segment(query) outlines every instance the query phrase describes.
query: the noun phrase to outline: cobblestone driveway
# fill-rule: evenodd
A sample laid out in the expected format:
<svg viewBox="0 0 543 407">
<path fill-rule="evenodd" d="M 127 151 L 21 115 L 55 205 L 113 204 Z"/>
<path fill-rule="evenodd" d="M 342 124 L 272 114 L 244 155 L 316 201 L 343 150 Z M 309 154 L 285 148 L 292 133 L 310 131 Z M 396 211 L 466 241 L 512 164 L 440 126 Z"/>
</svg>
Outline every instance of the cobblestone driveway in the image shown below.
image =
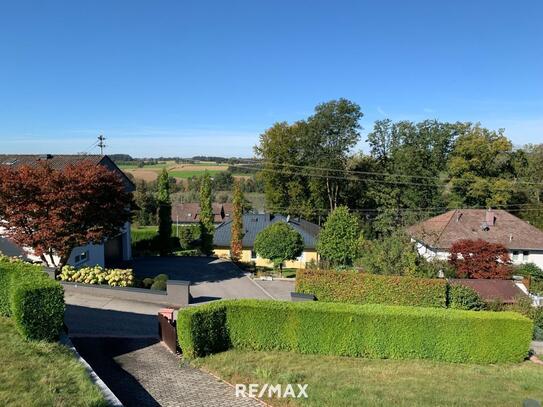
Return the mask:
<svg viewBox="0 0 543 407">
<path fill-rule="evenodd" d="M 265 405 L 257 400 L 249 398 L 237 398 L 232 387 L 204 372 L 190 367 L 180 365 L 180 359 L 169 351 L 154 338 L 73 338 L 72 340 L 80 353 L 125 406 L 147 406 L 190 407 L 200 406 L 213 407 L 252 407 Z"/>
</svg>

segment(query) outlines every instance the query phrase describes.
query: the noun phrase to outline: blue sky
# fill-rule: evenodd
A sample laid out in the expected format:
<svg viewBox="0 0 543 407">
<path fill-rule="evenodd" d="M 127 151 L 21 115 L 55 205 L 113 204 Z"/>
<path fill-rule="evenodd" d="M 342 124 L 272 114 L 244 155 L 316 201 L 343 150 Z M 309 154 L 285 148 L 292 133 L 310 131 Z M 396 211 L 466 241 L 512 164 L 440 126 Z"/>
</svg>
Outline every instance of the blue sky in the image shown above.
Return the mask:
<svg viewBox="0 0 543 407">
<path fill-rule="evenodd" d="M 236 1 L 151 1 L 147 0 L 33 1 L 16 0 L 0 3 L 0 152 L 71 153 L 86 151 L 100 132 L 107 137 L 107 153 L 128 153 L 134 156 L 252 155 L 252 147 L 262 132 L 276 121 L 292 121 L 309 116 L 317 103 L 343 96 L 358 103 L 365 114 L 362 123 L 367 133 L 375 120 L 385 118 L 419 120 L 426 119 L 477 121 L 490 128 L 504 128 L 515 144 L 543 142 L 543 3 L 539 1 L 331 1 L 300 0 Z"/>
</svg>

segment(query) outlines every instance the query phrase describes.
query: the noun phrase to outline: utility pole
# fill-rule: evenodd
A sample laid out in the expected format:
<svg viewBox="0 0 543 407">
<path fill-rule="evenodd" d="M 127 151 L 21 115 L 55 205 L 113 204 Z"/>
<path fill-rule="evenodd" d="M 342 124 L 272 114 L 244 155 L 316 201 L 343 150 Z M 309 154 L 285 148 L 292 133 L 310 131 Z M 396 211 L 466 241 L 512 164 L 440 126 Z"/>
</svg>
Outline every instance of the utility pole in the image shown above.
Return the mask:
<svg viewBox="0 0 543 407">
<path fill-rule="evenodd" d="M 98 138 L 98 143 L 97 145 L 100 149 L 100 154 L 103 155 L 104 148 L 106 147 L 105 141 L 106 139 L 103 135 L 99 135 Z"/>
</svg>

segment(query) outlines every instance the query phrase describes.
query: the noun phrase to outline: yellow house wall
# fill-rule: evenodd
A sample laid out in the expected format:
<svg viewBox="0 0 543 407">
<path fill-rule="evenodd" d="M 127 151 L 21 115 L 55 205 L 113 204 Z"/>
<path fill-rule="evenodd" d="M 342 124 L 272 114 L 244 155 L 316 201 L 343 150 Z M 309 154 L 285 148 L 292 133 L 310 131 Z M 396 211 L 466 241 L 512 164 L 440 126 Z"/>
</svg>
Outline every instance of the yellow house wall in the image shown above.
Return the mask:
<svg viewBox="0 0 543 407">
<path fill-rule="evenodd" d="M 302 257 L 300 261 L 296 260 L 292 261 L 286 261 L 284 265 L 285 268 L 293 268 L 300 269 L 305 268 L 306 264 L 312 260 L 316 262 L 318 259 L 317 251 L 308 249 L 302 253 Z M 273 263 L 266 259 L 258 257 L 255 259 L 251 259 L 251 250 L 247 248 L 242 249 L 242 253 L 240 261 L 245 262 L 249 262 L 254 261 L 256 265 L 260 267 L 273 267 Z M 230 252 L 229 248 L 224 248 L 215 248 L 214 253 L 217 257 L 224 258 L 230 258 Z"/>
</svg>

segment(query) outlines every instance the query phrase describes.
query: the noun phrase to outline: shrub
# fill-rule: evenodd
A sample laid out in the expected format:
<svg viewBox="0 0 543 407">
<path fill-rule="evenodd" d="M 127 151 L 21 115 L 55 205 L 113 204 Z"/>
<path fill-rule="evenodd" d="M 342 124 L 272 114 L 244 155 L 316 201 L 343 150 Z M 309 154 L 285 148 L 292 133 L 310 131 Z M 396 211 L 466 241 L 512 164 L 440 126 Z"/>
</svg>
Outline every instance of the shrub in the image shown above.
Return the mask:
<svg viewBox="0 0 543 407">
<path fill-rule="evenodd" d="M 134 285 L 135 280 L 132 269 L 105 269 L 99 266 L 76 268 L 69 266 L 64 266 L 57 278 L 64 281 L 88 284 L 107 284 L 111 286 L 129 287 Z"/>
<path fill-rule="evenodd" d="M 152 284 L 150 288 L 153 290 L 158 290 L 165 291 L 167 288 L 167 282 L 163 280 L 158 280 L 157 282 L 156 278 L 153 284 Z"/>
<path fill-rule="evenodd" d="M 57 282 L 49 278 L 43 271 L 42 267 L 33 265 L 19 261 L 11 261 L 0 257 L 0 314 L 10 317 L 14 320 L 18 331 L 27 339 L 44 340 L 56 340 L 63 326 L 64 308 L 64 292 L 62 286 Z"/>
<path fill-rule="evenodd" d="M 446 307 L 446 281 L 439 279 L 424 279 L 411 277 L 375 275 L 351 271 L 309 270 L 297 271 L 296 282 L 296 292 L 315 295 L 319 301 L 340 302 L 359 304 L 371 303 L 376 304 L 423 306 L 436 307 Z"/>
<path fill-rule="evenodd" d="M 448 285 L 448 290 L 447 292 L 448 296 L 447 303 L 450 308 L 466 310 L 481 310 L 485 309 L 486 302 L 482 300 L 478 293 L 472 288 L 460 285 Z"/>
<path fill-rule="evenodd" d="M 532 322 L 524 316 L 510 312 L 497 313 L 379 305 L 361 305 L 303 302 L 299 303 L 255 300 L 225 300 L 196 307 L 179 309 L 177 326 L 179 341 L 184 354 L 188 357 L 198 357 L 225 350 L 231 347 L 239 349 L 292 351 L 300 353 L 377 358 L 406 359 L 420 358 L 456 362 L 493 363 L 500 362 L 520 362 L 527 356 L 532 334 Z"/>
<path fill-rule="evenodd" d="M 145 278 L 144 280 L 143 278 L 142 284 L 144 288 L 150 288 L 154 282 L 153 278 Z"/>
<path fill-rule="evenodd" d="M 518 265 L 513 268 L 515 274 L 521 275 L 524 276 L 530 276 L 536 279 L 542 279 L 543 281 L 543 270 L 535 264 L 533 263 L 526 263 L 524 264 Z"/>
<path fill-rule="evenodd" d="M 160 274 L 154 277 L 155 282 L 158 281 L 167 281 L 168 279 L 168 275 L 164 274 Z"/>
</svg>

